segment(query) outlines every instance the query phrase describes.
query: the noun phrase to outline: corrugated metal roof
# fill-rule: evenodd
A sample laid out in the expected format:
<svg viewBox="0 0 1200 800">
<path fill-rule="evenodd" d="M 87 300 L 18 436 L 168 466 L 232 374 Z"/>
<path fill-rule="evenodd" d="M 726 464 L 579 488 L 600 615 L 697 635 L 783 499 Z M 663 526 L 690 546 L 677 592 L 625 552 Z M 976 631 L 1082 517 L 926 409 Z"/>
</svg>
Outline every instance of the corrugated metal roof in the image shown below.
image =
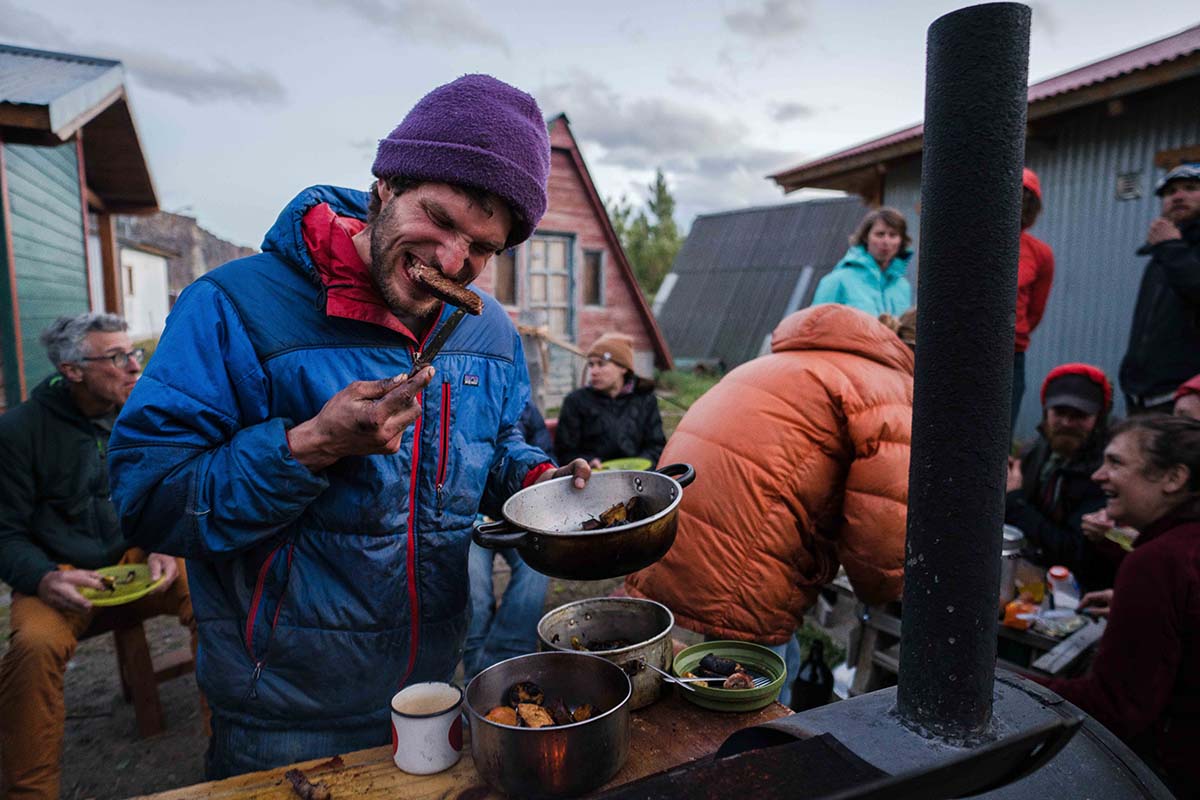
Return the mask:
<svg viewBox="0 0 1200 800">
<path fill-rule="evenodd" d="M 1200 24 L 1177 34 L 1041 81 L 1028 88 L 1028 103 L 1033 104 L 1141 70 L 1157 66 L 1192 54 L 1200 50 Z M 787 177 L 795 173 L 814 169 L 921 137 L 923 133 L 923 123 L 911 126 L 768 176 L 780 183 L 788 182 Z"/>
<path fill-rule="evenodd" d="M 0 44 L 0 103 L 43 106 L 49 109 L 50 130 L 56 133 L 73 120 L 89 110 L 123 84 L 123 72 L 120 62 L 84 56 L 23 48 Z"/>
<path fill-rule="evenodd" d="M 764 339 L 789 311 L 809 305 L 817 281 L 833 267 L 847 249 L 847 238 L 867 210 L 856 196 L 818 200 L 716 213 L 698 217 L 673 265 L 674 283 L 658 317 L 661 328 L 676 358 L 720 360 L 729 368 L 758 356 Z M 796 289 L 804 279 L 804 292 L 797 297 Z"/>
</svg>

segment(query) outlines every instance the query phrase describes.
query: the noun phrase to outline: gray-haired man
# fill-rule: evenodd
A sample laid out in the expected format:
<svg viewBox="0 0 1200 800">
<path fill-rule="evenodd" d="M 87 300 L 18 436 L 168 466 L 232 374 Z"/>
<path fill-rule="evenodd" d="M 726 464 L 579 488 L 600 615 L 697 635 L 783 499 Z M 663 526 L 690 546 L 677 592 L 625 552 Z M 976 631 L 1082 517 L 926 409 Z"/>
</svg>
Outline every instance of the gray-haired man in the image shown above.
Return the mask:
<svg viewBox="0 0 1200 800">
<path fill-rule="evenodd" d="M 127 606 L 145 618 L 165 614 L 175 615 L 195 632 L 187 583 L 177 558 L 130 549 L 110 499 L 106 452 L 113 421 L 141 373 L 144 352 L 132 346 L 124 319 L 116 315 L 90 313 L 57 319 L 40 337 L 57 372 L 37 386 L 27 401 L 0 416 L 0 579 L 12 586 L 11 639 L 0 672 L 0 796 L 58 798 L 59 766 L 65 718 L 62 677 L 80 636 L 107 610 L 95 608 L 78 590 L 106 588 L 95 568 L 137 561 L 148 562 L 152 579 L 163 579 L 153 593 Z"/>
</svg>

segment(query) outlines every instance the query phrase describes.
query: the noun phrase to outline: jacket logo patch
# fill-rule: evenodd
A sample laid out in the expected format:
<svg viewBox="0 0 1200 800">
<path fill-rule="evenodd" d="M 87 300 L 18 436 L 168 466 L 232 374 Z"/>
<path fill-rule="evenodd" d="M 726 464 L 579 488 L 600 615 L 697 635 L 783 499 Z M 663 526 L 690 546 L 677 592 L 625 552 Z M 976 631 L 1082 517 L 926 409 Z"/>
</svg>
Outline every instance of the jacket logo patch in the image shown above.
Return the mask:
<svg viewBox="0 0 1200 800">
<path fill-rule="evenodd" d="M 466 374 L 463 380 L 463 384 L 467 386 L 479 386 L 479 377 L 476 375 Z"/>
</svg>

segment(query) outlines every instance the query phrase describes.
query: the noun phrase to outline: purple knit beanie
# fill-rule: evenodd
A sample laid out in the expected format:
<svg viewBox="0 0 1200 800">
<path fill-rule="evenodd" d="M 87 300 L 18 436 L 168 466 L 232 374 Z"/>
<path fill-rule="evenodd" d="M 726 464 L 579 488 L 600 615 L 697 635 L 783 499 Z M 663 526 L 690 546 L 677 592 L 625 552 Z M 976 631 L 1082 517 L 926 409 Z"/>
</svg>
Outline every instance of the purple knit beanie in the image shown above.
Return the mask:
<svg viewBox="0 0 1200 800">
<path fill-rule="evenodd" d="M 547 182 L 550 169 L 550 147 L 546 124 L 535 100 L 529 94 L 485 74 L 468 74 L 428 92 L 387 138 L 381 140 L 371 172 L 382 179 L 394 176 L 468 186 L 486 190 L 506 201 L 514 215 L 513 226 L 507 245 L 511 247 L 528 239 L 547 210 Z"/>
</svg>

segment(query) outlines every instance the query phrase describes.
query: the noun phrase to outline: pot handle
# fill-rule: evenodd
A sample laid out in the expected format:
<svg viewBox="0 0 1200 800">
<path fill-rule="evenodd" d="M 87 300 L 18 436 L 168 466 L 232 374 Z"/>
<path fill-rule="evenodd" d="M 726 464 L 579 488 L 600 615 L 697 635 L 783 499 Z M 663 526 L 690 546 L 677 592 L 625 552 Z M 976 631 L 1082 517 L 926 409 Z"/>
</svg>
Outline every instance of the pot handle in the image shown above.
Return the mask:
<svg viewBox="0 0 1200 800">
<path fill-rule="evenodd" d="M 490 522 L 477 522 L 474 526 L 472 537 L 473 542 L 482 547 L 492 549 L 499 549 L 513 547 L 519 547 L 524 543 L 527 531 L 518 527 L 506 520 L 499 520 Z"/>
<path fill-rule="evenodd" d="M 691 484 L 696 476 L 694 468 L 690 464 L 682 463 L 677 463 L 661 467 L 654 471 L 659 473 L 676 479 L 682 488 Z"/>
</svg>

